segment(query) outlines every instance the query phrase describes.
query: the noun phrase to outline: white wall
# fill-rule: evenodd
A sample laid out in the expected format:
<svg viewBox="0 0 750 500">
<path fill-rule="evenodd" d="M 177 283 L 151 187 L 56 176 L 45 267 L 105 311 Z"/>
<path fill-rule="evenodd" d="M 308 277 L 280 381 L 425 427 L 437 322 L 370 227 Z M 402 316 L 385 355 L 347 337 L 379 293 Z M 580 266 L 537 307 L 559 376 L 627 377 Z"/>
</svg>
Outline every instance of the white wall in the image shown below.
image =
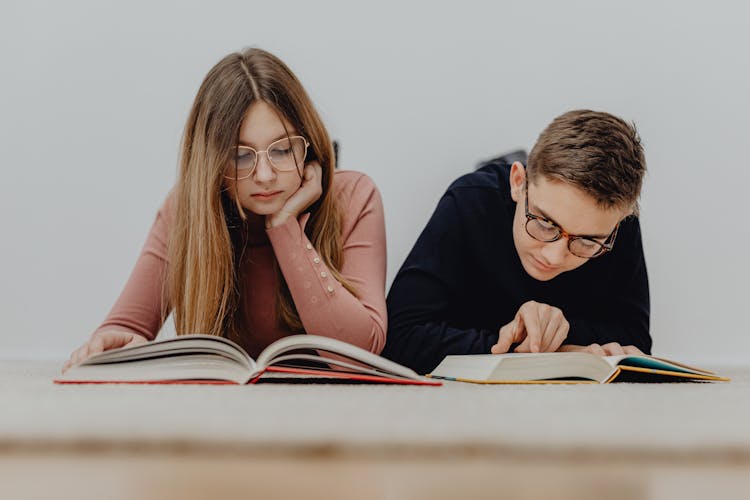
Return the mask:
<svg viewBox="0 0 750 500">
<path fill-rule="evenodd" d="M 750 177 L 745 146 L 750 126 L 749 7 L 740 2 L 575 1 L 463 2 L 441 7 L 438 2 L 188 2 L 16 2 L 0 4 L 0 226 L 2 234 L 0 249 L 0 358 L 64 358 L 103 319 L 128 276 L 156 210 L 174 180 L 180 133 L 195 92 L 208 69 L 226 53 L 251 45 L 267 48 L 285 60 L 304 82 L 342 148 L 342 166 L 367 172 L 378 183 L 386 203 L 390 282 L 448 183 L 482 159 L 515 147 L 530 148 L 541 129 L 560 112 L 581 107 L 606 110 L 636 122 L 644 140 L 649 167 L 641 208 L 652 295 L 652 331 L 656 353 L 702 362 L 750 362 L 750 338 L 747 334 L 748 232 L 744 219 Z"/>
</svg>

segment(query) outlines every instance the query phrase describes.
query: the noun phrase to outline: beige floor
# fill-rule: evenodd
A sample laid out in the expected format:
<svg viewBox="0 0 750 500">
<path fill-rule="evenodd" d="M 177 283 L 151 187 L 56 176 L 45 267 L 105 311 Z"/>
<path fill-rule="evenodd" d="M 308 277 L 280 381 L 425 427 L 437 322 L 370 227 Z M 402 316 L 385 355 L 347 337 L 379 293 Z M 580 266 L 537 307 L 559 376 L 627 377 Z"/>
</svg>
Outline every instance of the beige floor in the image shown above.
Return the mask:
<svg viewBox="0 0 750 500">
<path fill-rule="evenodd" d="M 731 383 L 597 386 L 476 386 L 456 383 L 437 388 L 378 386 L 275 386 L 254 387 L 136 386 L 55 386 L 51 381 L 59 366 L 47 363 L 0 362 L 0 499 L 196 499 L 200 498 L 461 499 L 709 499 L 750 498 L 750 368 L 718 370 L 734 379 Z"/>
<path fill-rule="evenodd" d="M 0 490 L 4 499 L 74 498 L 78 499 L 147 500 L 219 498 L 225 500 L 237 498 L 384 499 L 474 499 L 625 500 L 638 499 L 669 500 L 744 499 L 750 495 L 750 465 L 738 463 L 676 463 L 587 461 L 505 460 L 482 458 L 361 458 L 279 458 L 224 456 L 101 454 L 22 453 L 0 457 Z"/>
</svg>

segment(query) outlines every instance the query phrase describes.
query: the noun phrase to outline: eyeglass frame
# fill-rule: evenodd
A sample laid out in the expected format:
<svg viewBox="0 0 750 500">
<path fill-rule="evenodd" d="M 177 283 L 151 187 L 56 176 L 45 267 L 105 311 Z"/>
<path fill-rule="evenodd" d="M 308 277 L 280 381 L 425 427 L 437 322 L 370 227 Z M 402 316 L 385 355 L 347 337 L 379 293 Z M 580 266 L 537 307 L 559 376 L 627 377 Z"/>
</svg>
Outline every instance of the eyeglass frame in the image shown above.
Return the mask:
<svg viewBox="0 0 750 500">
<path fill-rule="evenodd" d="M 235 173 L 239 170 L 237 167 L 236 152 L 239 148 L 252 150 L 255 154 L 255 162 L 253 166 L 248 169 L 248 173 L 242 177 L 236 176 L 229 176 L 224 174 L 225 178 L 237 181 L 246 179 L 251 176 L 257 167 L 261 153 L 265 153 L 269 163 L 274 170 L 278 172 L 286 172 L 291 171 L 294 169 L 284 170 L 280 169 L 272 160 L 268 152 L 274 144 L 285 140 L 300 139 L 304 140 L 305 147 L 302 156 L 302 162 L 306 158 L 308 149 L 310 144 L 304 136 L 298 135 L 283 137 L 269 144 L 265 150 L 261 150 L 259 151 L 250 146 L 240 145 L 235 145 L 235 154 L 234 161 Z M 296 169 L 299 173 L 299 165 L 297 165 Z"/>
<path fill-rule="evenodd" d="M 570 234 L 553 221 L 545 217 L 533 214 L 529 211 L 528 196 L 528 184 L 524 185 L 525 199 L 525 213 L 526 221 L 524 227 L 528 235 L 534 239 L 545 243 L 549 243 L 557 241 L 564 237 L 568 240 L 567 247 L 569 252 L 577 257 L 587 259 L 591 259 L 599 257 L 613 249 L 614 244 L 620 224 L 619 221 L 613 230 L 602 243 L 590 237 Z M 531 234 L 528 228 L 528 224 L 533 220 L 539 220 L 548 223 L 557 230 L 558 234 L 554 239 L 548 240 L 543 240 Z M 592 256 L 584 257 L 573 252 L 570 246 L 573 240 L 582 239 L 595 243 L 600 246 L 600 250 Z"/>
</svg>

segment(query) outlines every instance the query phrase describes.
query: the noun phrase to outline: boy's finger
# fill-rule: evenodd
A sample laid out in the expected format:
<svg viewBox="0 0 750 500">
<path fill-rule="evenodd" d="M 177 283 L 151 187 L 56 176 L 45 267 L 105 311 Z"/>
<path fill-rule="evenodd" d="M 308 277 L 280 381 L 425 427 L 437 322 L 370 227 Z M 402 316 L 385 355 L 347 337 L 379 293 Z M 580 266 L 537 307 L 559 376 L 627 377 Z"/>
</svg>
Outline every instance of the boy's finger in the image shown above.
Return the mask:
<svg viewBox="0 0 750 500">
<path fill-rule="evenodd" d="M 644 353 L 638 348 L 632 345 L 628 345 L 623 347 L 625 354 L 634 355 L 643 355 Z"/>
<path fill-rule="evenodd" d="M 530 352 L 540 352 L 542 343 L 541 341 L 542 331 L 539 315 L 539 307 L 535 307 L 530 311 L 519 312 L 519 317 L 526 331 L 526 337 L 529 341 L 529 348 Z"/>
<path fill-rule="evenodd" d="M 602 356 L 606 356 L 607 354 L 603 348 L 598 344 L 591 344 L 585 349 L 589 352 L 593 354 Z"/>
<path fill-rule="evenodd" d="M 560 347 L 567 337 L 569 329 L 569 323 L 566 321 L 561 321 L 557 329 L 549 346 L 548 347 L 550 352 L 556 351 Z"/>
<path fill-rule="evenodd" d="M 514 328 L 515 321 L 506 325 L 501 328 L 499 334 L 498 341 L 491 349 L 492 354 L 498 354 L 507 352 L 514 340 Z"/>
</svg>

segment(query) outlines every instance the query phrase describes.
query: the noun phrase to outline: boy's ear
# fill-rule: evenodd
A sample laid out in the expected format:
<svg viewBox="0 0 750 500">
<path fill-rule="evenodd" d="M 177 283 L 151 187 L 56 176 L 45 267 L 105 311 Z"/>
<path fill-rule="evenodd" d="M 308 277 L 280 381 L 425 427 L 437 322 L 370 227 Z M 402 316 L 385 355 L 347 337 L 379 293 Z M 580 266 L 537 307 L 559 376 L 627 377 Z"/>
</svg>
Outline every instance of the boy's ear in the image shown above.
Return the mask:
<svg viewBox="0 0 750 500">
<path fill-rule="evenodd" d="M 511 196 L 514 201 L 517 202 L 521 199 L 526 179 L 526 175 L 525 168 L 521 162 L 514 162 L 511 167 L 509 179 Z"/>
</svg>

